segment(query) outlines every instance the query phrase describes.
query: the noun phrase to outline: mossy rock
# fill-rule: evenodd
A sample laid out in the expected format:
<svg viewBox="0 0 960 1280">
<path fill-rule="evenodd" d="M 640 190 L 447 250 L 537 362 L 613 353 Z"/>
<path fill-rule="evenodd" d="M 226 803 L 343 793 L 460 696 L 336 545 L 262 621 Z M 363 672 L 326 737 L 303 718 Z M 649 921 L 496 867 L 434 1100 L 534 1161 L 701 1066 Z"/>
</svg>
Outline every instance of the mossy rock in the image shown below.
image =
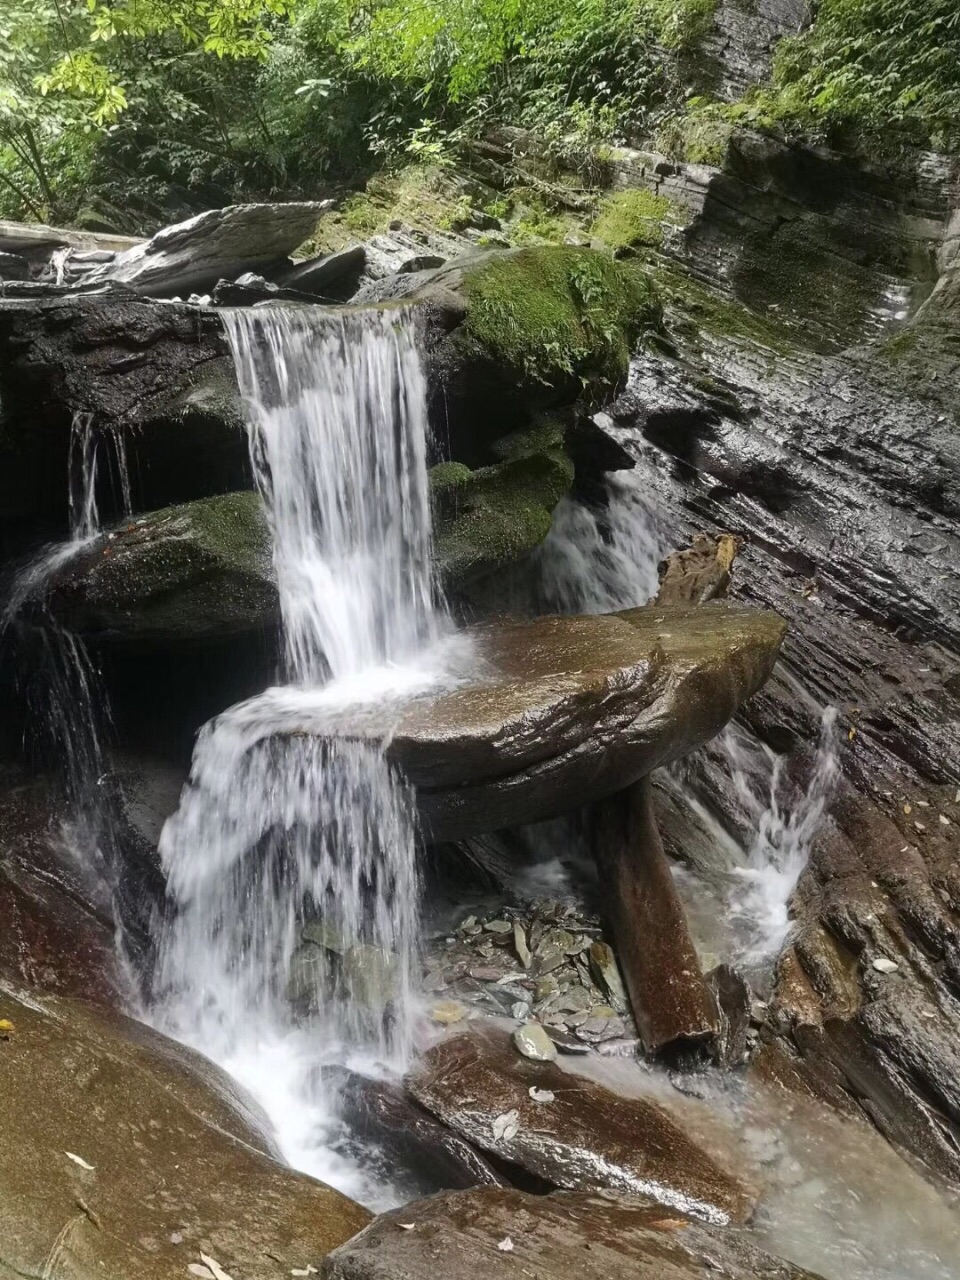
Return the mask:
<svg viewBox="0 0 960 1280">
<path fill-rule="evenodd" d="M 102 537 L 68 564 L 55 584 L 50 600 L 51 611 L 73 628 L 85 633 L 156 642 L 188 642 L 244 633 L 275 623 L 280 615 L 269 534 L 259 494 L 240 492 L 204 499 L 144 515 Z"/>
<path fill-rule="evenodd" d="M 591 228 L 592 234 L 617 253 L 640 248 L 660 248 L 664 239 L 664 223 L 669 222 L 682 226 L 686 220 L 684 213 L 670 199 L 646 189 L 641 188 L 616 192 L 606 197 L 601 205 L 599 213 Z"/>
<path fill-rule="evenodd" d="M 627 373 L 630 357 L 644 329 L 658 326 L 660 315 L 653 286 L 647 274 L 634 264 L 619 262 L 604 252 L 580 247 L 542 246 L 504 255 L 466 274 L 463 289 L 469 305 L 466 323 L 458 333 L 460 340 L 510 370 L 527 388 L 539 386 L 559 394 L 578 382 L 587 395 L 600 401 L 610 395 Z"/>
<path fill-rule="evenodd" d="M 502 442 L 505 461 L 472 471 L 458 463 L 442 463 L 430 472 L 435 511 L 435 557 L 444 586 L 454 595 L 468 595 L 471 584 L 524 558 L 544 540 L 550 530 L 553 510 L 573 485 L 574 467 L 562 446 L 562 428 L 550 425 Z"/>
</svg>

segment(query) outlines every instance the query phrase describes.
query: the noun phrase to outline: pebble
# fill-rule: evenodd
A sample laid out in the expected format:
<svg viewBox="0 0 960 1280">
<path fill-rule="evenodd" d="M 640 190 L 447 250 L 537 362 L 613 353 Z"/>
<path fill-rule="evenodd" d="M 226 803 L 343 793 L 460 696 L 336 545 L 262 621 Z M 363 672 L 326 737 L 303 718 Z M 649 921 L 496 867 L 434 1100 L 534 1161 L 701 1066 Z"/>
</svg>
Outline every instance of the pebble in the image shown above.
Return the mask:
<svg viewBox="0 0 960 1280">
<path fill-rule="evenodd" d="M 546 1062 L 555 1060 L 557 1056 L 557 1047 L 542 1025 L 538 1023 L 529 1022 L 514 1032 L 513 1037 L 515 1045 L 521 1054 L 532 1060 Z"/>
<path fill-rule="evenodd" d="M 896 962 L 886 957 L 877 957 L 872 962 L 872 966 L 874 970 L 884 974 L 892 973 L 898 970 L 899 966 Z"/>
<path fill-rule="evenodd" d="M 546 975 L 559 968 L 564 964 L 565 958 L 562 952 L 554 948 L 551 948 L 540 953 L 537 958 L 537 970 L 539 975 Z"/>
<path fill-rule="evenodd" d="M 463 1004 L 457 1001 L 442 1001 L 433 1006 L 430 1015 L 433 1021 L 443 1024 L 453 1024 L 466 1018 L 467 1010 Z"/>
<path fill-rule="evenodd" d="M 514 1019 L 523 1022 L 529 1018 L 531 1010 L 530 1003 L 523 1001 L 518 1001 L 512 1005 L 511 1013 Z"/>
<path fill-rule="evenodd" d="M 551 1038 L 556 1046 L 560 1053 L 575 1056 L 582 1056 L 590 1054 L 592 1050 L 590 1045 L 577 1039 L 572 1034 L 558 1031 L 551 1032 Z"/>
<path fill-rule="evenodd" d="M 492 967 L 484 966 L 480 966 L 469 969 L 469 976 L 478 981 L 493 982 L 497 982 L 502 975 L 500 970 Z"/>
<path fill-rule="evenodd" d="M 493 920 L 485 923 L 483 927 L 487 932 L 498 934 L 506 934 L 513 931 L 513 922 L 505 920 Z"/>
<path fill-rule="evenodd" d="M 525 970 L 530 969 L 532 962 L 532 956 L 526 940 L 525 932 L 522 925 L 516 920 L 513 926 L 514 947 L 517 955 Z"/>
</svg>

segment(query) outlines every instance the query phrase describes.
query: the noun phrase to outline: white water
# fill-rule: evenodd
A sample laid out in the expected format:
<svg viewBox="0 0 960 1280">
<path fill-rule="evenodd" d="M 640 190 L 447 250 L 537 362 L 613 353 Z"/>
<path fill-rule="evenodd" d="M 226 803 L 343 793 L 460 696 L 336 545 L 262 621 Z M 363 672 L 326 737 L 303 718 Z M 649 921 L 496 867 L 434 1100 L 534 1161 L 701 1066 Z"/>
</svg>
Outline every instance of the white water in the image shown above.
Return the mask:
<svg viewBox="0 0 960 1280">
<path fill-rule="evenodd" d="M 399 1070 L 411 1049 L 411 992 L 418 918 L 415 815 L 410 795 L 376 746 L 358 742 L 325 743 L 307 730 L 337 710 L 361 703 L 382 720 L 393 698 L 428 688 L 443 675 L 445 620 L 433 597 L 425 387 L 412 329 L 400 313 L 341 315 L 258 309 L 224 314 L 249 417 L 251 456 L 271 525 L 281 604 L 287 684 L 233 707 L 201 731 L 179 810 L 166 824 L 159 843 L 174 909 L 161 940 L 156 1023 L 214 1058 L 260 1100 L 288 1161 L 370 1202 L 384 1199 L 357 1170 L 330 1151 L 338 1120 L 321 1075 L 324 1062 L 358 1062 Z M 303 946 L 303 928 L 314 921 L 327 947 Z"/>
<path fill-rule="evenodd" d="M 790 931 L 789 901 L 809 857 L 811 843 L 821 827 L 839 775 L 837 709 L 830 706 L 823 711 L 819 743 L 805 787 L 791 804 L 785 774 L 787 759 L 758 744 L 751 757 L 736 734 L 728 728 L 721 740 L 731 767 L 731 777 L 740 799 L 757 813 L 756 832 L 744 866 L 735 869 L 729 904 L 734 930 L 739 937 L 743 960 L 758 962 L 778 954 Z M 756 770 L 757 755 L 766 761 L 766 770 Z"/>
</svg>

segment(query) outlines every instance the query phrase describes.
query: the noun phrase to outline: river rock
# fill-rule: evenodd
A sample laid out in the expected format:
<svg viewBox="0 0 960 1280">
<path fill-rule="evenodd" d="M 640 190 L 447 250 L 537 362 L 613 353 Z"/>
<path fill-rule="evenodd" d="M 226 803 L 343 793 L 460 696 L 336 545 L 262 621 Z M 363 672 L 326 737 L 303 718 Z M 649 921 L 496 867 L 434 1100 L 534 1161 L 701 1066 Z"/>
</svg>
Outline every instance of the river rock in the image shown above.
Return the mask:
<svg viewBox="0 0 960 1280">
<path fill-rule="evenodd" d="M 778 617 L 718 603 L 686 609 L 639 609 L 620 615 L 539 618 L 528 623 L 506 622 L 477 627 L 467 633 L 476 646 L 476 667 L 487 678 L 442 695 L 419 697 L 376 715 L 343 713 L 334 721 L 303 723 L 303 732 L 384 741 L 387 755 L 416 787 L 418 808 L 425 831 L 431 840 L 451 840 L 517 823 L 552 817 L 617 790 L 715 735 L 748 696 L 761 686 L 774 664 L 784 628 Z"/>
<path fill-rule="evenodd" d="M 589 1080 L 564 1071 L 554 1063 L 534 1063 L 518 1055 L 504 1032 L 475 1030 L 446 1040 L 429 1051 L 408 1078 L 407 1085 L 414 1097 L 449 1127 L 480 1148 L 525 1169 L 552 1186 L 581 1190 L 614 1189 L 648 1196 L 663 1205 L 714 1223 L 745 1220 L 752 1210 L 756 1195 L 703 1149 L 672 1117 L 650 1100 L 620 1096 Z M 539 1104 L 528 1092 L 533 1087 L 555 1094 L 553 1103 Z"/>
<path fill-rule="evenodd" d="M 424 1190 L 464 1189 L 482 1185 L 502 1185 L 503 1179 L 474 1147 L 439 1122 L 411 1098 L 399 1085 L 362 1076 L 345 1068 L 327 1068 L 324 1072 L 324 1083 L 336 1087 L 341 1117 L 361 1140 L 374 1143 L 389 1160 L 391 1167 L 414 1177 Z"/>
<path fill-rule="evenodd" d="M 140 294 L 167 298 L 204 292 L 222 278 L 231 278 L 249 270 L 261 272 L 282 261 L 312 233 L 322 213 L 332 205 L 331 201 L 276 204 L 246 204 L 205 211 L 185 221 L 162 229 L 147 241 L 122 253 L 90 278 L 116 280 Z"/>
<path fill-rule="evenodd" d="M 445 1280 L 627 1280 L 700 1280 L 719 1274 L 731 1280 L 818 1280 L 813 1274 L 756 1249 L 745 1230 L 709 1228 L 640 1198 L 561 1191 L 542 1197 L 510 1188 L 484 1188 L 473 1191 L 440 1195 L 383 1214 L 355 1238 L 329 1255 L 321 1270 L 322 1280 L 418 1280 L 441 1273 Z"/>
<path fill-rule="evenodd" d="M 652 807 L 649 780 L 644 779 L 596 804 L 591 817 L 591 838 L 633 1013 L 648 1054 L 675 1053 L 714 1042 L 721 1028 L 718 1004 L 704 977 L 671 871 L 660 840 Z"/>
<path fill-rule="evenodd" d="M 79 630 L 105 637 L 134 636 L 141 641 L 181 643 L 256 630 L 278 615 L 278 600 L 272 571 L 271 544 L 259 497 L 251 492 L 218 496 L 136 518 L 112 534 L 103 535 L 67 565 L 52 587 L 49 608 Z"/>
<path fill-rule="evenodd" d="M 261 1136 L 254 1113 L 239 1100 L 229 1079 L 201 1057 L 142 1025 L 65 999 L 27 997 L 0 990 L 0 1016 L 14 1025 L 9 1040 L 0 1043 L 0 1090 L 4 1099 L 4 1139 L 0 1147 L 0 1268 L 16 1275 L 67 1274 L 79 1280 L 168 1280 L 201 1263 L 201 1251 L 216 1260 L 227 1274 L 276 1280 L 313 1264 L 369 1222 L 369 1213 L 332 1189 L 279 1163 Z"/>
<path fill-rule="evenodd" d="M 355 292 L 366 263 L 366 248 L 362 245 L 354 245 L 334 253 L 293 264 L 274 274 L 277 283 L 281 286 L 314 295 L 324 300 L 333 299 L 344 300 Z"/>
<path fill-rule="evenodd" d="M 533 1061 L 546 1062 L 554 1061 L 557 1056 L 557 1050 L 545 1028 L 537 1023 L 529 1022 L 513 1033 L 513 1041 L 520 1053 L 525 1057 Z"/>
</svg>

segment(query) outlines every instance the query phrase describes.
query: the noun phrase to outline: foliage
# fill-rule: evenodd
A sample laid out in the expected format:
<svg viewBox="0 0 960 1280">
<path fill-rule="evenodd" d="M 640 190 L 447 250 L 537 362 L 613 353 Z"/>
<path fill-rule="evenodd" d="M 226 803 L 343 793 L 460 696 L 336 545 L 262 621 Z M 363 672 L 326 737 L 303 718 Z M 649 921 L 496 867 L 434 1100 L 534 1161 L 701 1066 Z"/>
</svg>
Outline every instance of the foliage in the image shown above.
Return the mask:
<svg viewBox="0 0 960 1280">
<path fill-rule="evenodd" d="M 470 304 L 465 330 L 469 338 L 498 363 L 503 363 L 529 379 L 547 384 L 575 377 L 588 391 L 594 384 L 608 393 L 626 371 L 630 356 L 643 329 L 658 324 L 659 312 L 652 284 L 646 274 L 633 264 L 619 262 L 601 251 L 570 247 L 537 247 L 498 259 L 468 274 L 464 287 Z"/>
<path fill-rule="evenodd" d="M 823 0 L 814 26 L 807 36 L 781 42 L 778 48 L 774 74 L 776 96 L 772 105 L 775 113 L 807 125 L 850 125 L 877 135 L 891 127 L 913 140 L 953 146 L 960 138 L 960 9 L 955 0 Z"/>
<path fill-rule="evenodd" d="M 573 157 L 588 179 L 604 145 L 612 139 L 638 139 L 666 99 L 683 93 L 675 62 L 708 22 L 715 0 L 3 0 L 0 32 L 0 213 L 60 219 L 94 218 L 147 226 L 220 202 L 278 194 L 315 194 L 332 178 L 353 181 L 378 167 L 410 163 L 443 168 L 463 142 L 498 120 L 534 127 L 565 163 Z"/>
<path fill-rule="evenodd" d="M 674 206 L 670 199 L 645 189 L 634 189 L 615 193 L 605 198 L 591 232 L 615 251 L 643 246 L 658 247 L 663 243 L 663 222 L 671 218 L 678 223 L 683 221 L 682 212 Z"/>
</svg>

